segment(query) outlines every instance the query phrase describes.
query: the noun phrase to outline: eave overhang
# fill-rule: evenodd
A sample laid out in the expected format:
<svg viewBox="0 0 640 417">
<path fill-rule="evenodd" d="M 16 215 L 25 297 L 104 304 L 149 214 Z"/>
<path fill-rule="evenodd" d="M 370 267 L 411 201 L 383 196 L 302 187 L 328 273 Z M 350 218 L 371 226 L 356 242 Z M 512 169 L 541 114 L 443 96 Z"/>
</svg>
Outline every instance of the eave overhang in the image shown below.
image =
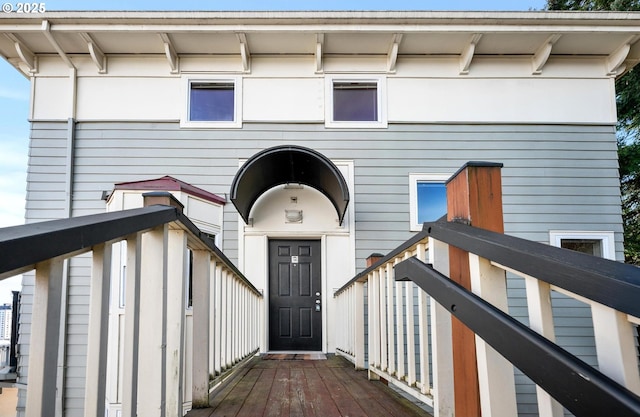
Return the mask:
<svg viewBox="0 0 640 417">
<path fill-rule="evenodd" d="M 244 72 L 251 72 L 251 57 L 267 56 L 307 55 L 316 59 L 315 72 L 322 72 L 324 57 L 352 55 L 380 56 L 387 59 L 389 72 L 394 72 L 397 60 L 407 57 L 453 56 L 460 58 L 460 75 L 466 75 L 477 57 L 530 57 L 532 61 L 532 74 L 540 74 L 547 60 L 554 57 L 601 57 L 607 60 L 607 75 L 618 76 L 624 68 L 628 69 L 640 59 L 640 12 L 455 12 L 419 11 L 191 12 L 161 12 L 73 11 L 36 14 L 0 13 L 0 55 L 29 75 L 37 72 L 37 56 L 58 56 L 72 64 L 75 57 L 90 57 L 96 65 L 96 72 L 106 72 L 108 56 L 132 55 L 165 55 L 168 61 L 168 71 L 179 72 L 179 57 L 218 55 L 237 56 Z"/>
<path fill-rule="evenodd" d="M 292 145 L 283 145 L 266 149 L 256 154 L 246 161 L 235 176 L 231 186 L 230 199 L 245 222 L 249 224 L 251 210 L 254 204 L 262 194 L 276 186 L 290 183 L 307 185 L 321 192 L 329 199 L 336 210 L 339 222 L 341 225 L 349 202 L 349 193 L 348 186 L 343 176 L 335 164 L 319 152 L 304 147 Z"/>
</svg>

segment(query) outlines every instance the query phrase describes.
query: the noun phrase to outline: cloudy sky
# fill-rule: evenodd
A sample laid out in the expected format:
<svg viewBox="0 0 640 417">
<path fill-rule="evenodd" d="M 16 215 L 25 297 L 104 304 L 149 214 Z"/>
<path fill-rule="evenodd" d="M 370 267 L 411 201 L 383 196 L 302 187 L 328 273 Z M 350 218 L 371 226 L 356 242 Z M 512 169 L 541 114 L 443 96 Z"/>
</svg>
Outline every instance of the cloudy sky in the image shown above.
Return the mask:
<svg viewBox="0 0 640 417">
<path fill-rule="evenodd" d="M 477 10 L 541 10 L 546 2 L 542 0 L 368 0 L 361 1 L 349 0 L 237 0 L 233 1 L 181 0 L 168 1 L 164 0 L 103 0 L 99 1 L 75 0 L 49 0 L 43 2 L 47 11 L 64 10 Z M 29 130 L 29 105 L 30 81 L 0 57 L 0 228 L 24 223 L 25 196 Z M 20 278 L 16 277 L 0 282 L 0 303 L 10 302 L 10 290 L 20 290 Z M 1 2 L 15 6 L 19 1 L 4 0 Z"/>
</svg>

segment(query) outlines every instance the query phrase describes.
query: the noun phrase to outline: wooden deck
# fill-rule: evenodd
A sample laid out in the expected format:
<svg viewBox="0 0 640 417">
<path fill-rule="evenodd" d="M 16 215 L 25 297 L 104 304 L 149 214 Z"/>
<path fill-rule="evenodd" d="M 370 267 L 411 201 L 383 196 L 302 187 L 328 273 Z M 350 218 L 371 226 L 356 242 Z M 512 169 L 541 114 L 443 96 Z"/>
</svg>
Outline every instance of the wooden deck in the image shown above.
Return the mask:
<svg viewBox="0 0 640 417">
<path fill-rule="evenodd" d="M 275 357 L 271 358 L 255 358 L 228 383 L 222 388 L 212 394 L 210 400 L 211 408 L 190 411 L 186 417 L 364 417 L 431 417 L 429 414 L 379 381 L 368 381 L 366 371 L 356 371 L 351 363 L 342 357 L 330 356 L 325 360 L 301 360 L 297 358 L 290 360 Z"/>
</svg>

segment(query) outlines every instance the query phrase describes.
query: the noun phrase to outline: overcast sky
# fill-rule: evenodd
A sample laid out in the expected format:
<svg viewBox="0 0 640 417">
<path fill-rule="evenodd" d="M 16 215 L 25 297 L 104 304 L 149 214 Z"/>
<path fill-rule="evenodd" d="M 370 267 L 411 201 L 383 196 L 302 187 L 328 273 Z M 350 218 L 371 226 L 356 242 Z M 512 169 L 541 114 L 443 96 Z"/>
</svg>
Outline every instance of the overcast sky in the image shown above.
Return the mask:
<svg viewBox="0 0 640 417">
<path fill-rule="evenodd" d="M 542 10 L 546 2 L 542 0 L 359 0 L 238 0 L 232 1 L 208 0 L 153 0 L 105 0 L 101 1 L 75 0 L 49 0 L 43 2 L 47 11 L 64 10 L 474 10 L 478 11 L 485 10 Z M 27 158 L 28 154 L 29 125 L 28 121 L 30 84 L 28 80 L 4 60 L 0 60 L 0 227 L 24 224 Z M 0 303 L 11 302 L 10 290 L 20 290 L 20 278 L 16 277 L 0 282 Z M 18 1 L 9 0 L 9 4 L 16 5 Z"/>
</svg>

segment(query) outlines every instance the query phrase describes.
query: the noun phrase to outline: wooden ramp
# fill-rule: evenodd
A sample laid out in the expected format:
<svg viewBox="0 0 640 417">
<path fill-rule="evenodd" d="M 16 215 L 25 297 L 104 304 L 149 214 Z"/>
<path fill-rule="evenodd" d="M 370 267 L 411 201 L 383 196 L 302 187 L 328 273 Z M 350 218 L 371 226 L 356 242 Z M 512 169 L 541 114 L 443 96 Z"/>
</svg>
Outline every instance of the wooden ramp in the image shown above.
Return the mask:
<svg viewBox="0 0 640 417">
<path fill-rule="evenodd" d="M 302 360 L 288 356 L 281 358 L 267 356 L 266 358 L 255 358 L 228 383 L 222 388 L 212 394 L 210 400 L 211 408 L 190 411 L 186 417 L 351 417 L 429 417 L 429 414 L 379 381 L 368 381 L 366 371 L 356 371 L 351 363 L 342 357 L 330 356 L 325 360 Z"/>
</svg>

